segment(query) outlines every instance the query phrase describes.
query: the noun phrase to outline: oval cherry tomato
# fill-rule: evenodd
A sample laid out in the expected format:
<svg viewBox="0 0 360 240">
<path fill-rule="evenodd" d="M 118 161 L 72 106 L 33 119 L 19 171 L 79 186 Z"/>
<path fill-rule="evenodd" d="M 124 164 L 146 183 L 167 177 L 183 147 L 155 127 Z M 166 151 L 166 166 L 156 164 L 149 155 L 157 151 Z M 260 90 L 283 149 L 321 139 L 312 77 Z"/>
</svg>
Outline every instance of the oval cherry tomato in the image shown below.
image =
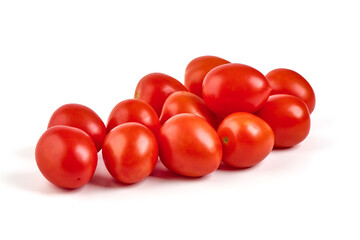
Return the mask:
<svg viewBox="0 0 360 240">
<path fill-rule="evenodd" d="M 309 109 L 310 113 L 312 113 L 315 107 L 315 94 L 311 86 L 304 77 L 303 77 L 298 73 L 294 71 L 289 69 L 280 68 L 270 71 L 266 76 L 272 89 L 271 95 L 280 94 L 287 94 L 295 96 L 301 98 L 305 102 Z"/>
<path fill-rule="evenodd" d="M 71 189 L 78 188 L 89 182 L 95 171 L 97 163 L 97 150 L 91 138 L 83 131 L 77 128 L 66 126 L 55 126 L 46 130 L 44 134 L 40 138 L 36 146 L 35 155 L 37 165 L 43 175 L 47 180 L 56 185 L 63 188 L 67 188 Z"/>
<path fill-rule="evenodd" d="M 230 62 L 224 59 L 214 56 L 202 56 L 194 59 L 187 65 L 185 73 L 185 85 L 188 89 L 191 92 L 202 98 L 203 94 L 202 93 L 202 87 L 203 81 L 207 73 L 214 68 L 221 65 L 225 64 L 230 63 Z"/>
<path fill-rule="evenodd" d="M 269 97 L 271 89 L 267 80 L 264 75 L 257 70 L 249 66 L 235 63 L 231 63 L 219 66 L 210 71 L 206 76 L 203 83 L 203 97 L 206 104 L 211 111 L 221 116 L 225 116 L 235 112 L 248 112 L 253 113 L 260 109 Z"/>
<path fill-rule="evenodd" d="M 142 124 L 147 127 L 157 136 L 161 126 L 157 115 L 153 108 L 147 103 L 141 100 L 135 99 L 129 99 L 121 102 L 116 105 L 111 112 L 108 119 L 107 126 L 107 130 L 108 132 L 115 127 L 121 124 L 128 122 L 137 122 Z"/>
<path fill-rule="evenodd" d="M 193 114 L 182 113 L 174 116 L 164 123 L 160 130 L 159 137 L 160 155 L 160 159 L 165 166 L 166 167 L 173 172 L 180 175 L 192 177 L 199 177 L 210 173 L 216 170 L 221 163 L 222 153 L 222 148 L 221 143 L 217 134 L 210 124 L 200 117 Z"/>
<path fill-rule="evenodd" d="M 284 148 L 293 146 L 303 141 L 307 136 L 310 130 L 310 114 L 308 109 L 306 105 L 302 100 L 297 97 L 290 95 L 281 94 L 277 94 L 269 97 L 269 99 L 265 105 L 255 114 L 257 115 L 268 123 L 274 132 L 275 138 L 275 147 Z"/>
<path fill-rule="evenodd" d="M 112 129 L 108 134 L 105 139 L 102 151 L 102 153 L 105 165 L 111 175 L 120 182 L 129 184 L 139 182 L 151 174 L 157 162 L 158 156 L 158 145 L 154 134 L 145 126 L 139 123 L 125 123 Z"/>
<path fill-rule="evenodd" d="M 106 128 L 103 122 L 99 116 L 91 109 L 83 105 L 77 104 L 67 104 L 58 108 L 52 115 L 48 124 L 48 128 L 58 125 L 64 125 L 73 127 L 78 128 L 82 130 L 88 134 L 92 139 L 96 145 L 97 151 L 101 150 L 104 139 L 106 135 Z"/>
<path fill-rule="evenodd" d="M 240 112 L 238 113 L 234 113 L 226 117 L 221 123 L 217 131 L 222 143 L 223 149 L 223 162 L 233 167 L 240 168 L 245 168 L 253 166 L 262 161 L 271 151 L 274 145 L 274 134 L 270 126 L 262 119 L 250 113 Z"/>
<path fill-rule="evenodd" d="M 217 119 L 216 115 L 209 110 L 202 99 L 194 94 L 188 92 L 181 91 L 171 94 L 165 101 L 160 119 L 161 124 L 163 124 L 171 117 L 178 114 L 183 113 L 191 113 L 203 118 L 209 123 L 216 129 L 218 124 L 217 123 Z"/>
<path fill-rule="evenodd" d="M 165 74 L 161 73 L 150 73 L 142 78 L 138 83 L 136 88 L 134 97 L 137 99 L 141 99 L 151 105 L 159 117 L 161 114 L 162 108 L 165 101 L 168 96 L 173 93 L 177 91 L 187 91 L 184 85 L 174 78 Z"/>
</svg>

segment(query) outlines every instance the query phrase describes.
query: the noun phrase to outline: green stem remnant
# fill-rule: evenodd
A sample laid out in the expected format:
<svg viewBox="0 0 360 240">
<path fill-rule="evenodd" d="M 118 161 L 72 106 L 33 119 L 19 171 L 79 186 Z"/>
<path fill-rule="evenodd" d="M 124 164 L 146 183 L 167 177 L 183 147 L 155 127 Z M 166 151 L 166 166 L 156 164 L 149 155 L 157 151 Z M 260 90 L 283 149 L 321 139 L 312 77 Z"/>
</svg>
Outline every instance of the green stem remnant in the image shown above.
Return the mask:
<svg viewBox="0 0 360 240">
<path fill-rule="evenodd" d="M 228 137 L 224 137 L 223 140 L 223 141 L 226 145 L 229 141 Z"/>
</svg>

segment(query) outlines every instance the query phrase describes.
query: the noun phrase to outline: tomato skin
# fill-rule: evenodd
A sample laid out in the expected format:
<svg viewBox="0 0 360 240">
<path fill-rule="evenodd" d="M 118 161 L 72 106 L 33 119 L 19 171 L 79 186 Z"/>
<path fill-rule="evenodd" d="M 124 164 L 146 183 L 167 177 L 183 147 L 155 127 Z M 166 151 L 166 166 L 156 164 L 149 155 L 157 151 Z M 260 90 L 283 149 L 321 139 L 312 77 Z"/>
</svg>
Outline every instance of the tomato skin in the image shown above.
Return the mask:
<svg viewBox="0 0 360 240">
<path fill-rule="evenodd" d="M 224 64 L 211 70 L 206 76 L 203 83 L 203 97 L 206 104 L 212 112 L 223 117 L 235 112 L 248 112 L 253 113 L 260 109 L 269 97 L 271 90 L 270 86 L 264 75 L 257 70 L 247 65 L 235 63 Z"/>
<path fill-rule="evenodd" d="M 91 138 L 83 131 L 77 128 L 67 126 L 59 125 L 47 129 L 40 138 L 36 146 L 35 155 L 37 166 L 45 178 L 53 184 L 63 188 L 73 189 L 78 188 L 86 184 L 90 180 L 94 173 L 97 165 L 97 150 Z"/>
<path fill-rule="evenodd" d="M 88 134 L 92 139 L 96 145 L 97 151 L 101 150 L 104 139 L 106 135 L 106 128 L 103 122 L 99 116 L 91 109 L 83 105 L 79 104 L 65 104 L 57 109 L 52 115 L 48 124 L 48 128 L 58 125 L 64 125 L 73 127 L 78 128 L 82 130 Z"/>
<path fill-rule="evenodd" d="M 190 92 L 195 94 L 201 98 L 203 97 L 202 91 L 202 87 L 203 81 L 207 73 L 214 68 L 221 65 L 225 64 L 230 63 L 230 62 L 224 59 L 214 56 L 202 56 L 192 60 L 187 66 L 186 68 L 184 81 L 185 85 Z"/>
<path fill-rule="evenodd" d="M 187 91 L 184 85 L 174 78 L 168 75 L 161 73 L 150 73 L 142 78 L 138 83 L 134 95 L 135 99 L 140 99 L 146 102 L 153 107 L 158 116 L 160 116 L 164 102 L 169 95 L 177 91 Z"/>
<path fill-rule="evenodd" d="M 153 133 L 148 128 L 141 124 L 131 122 L 133 123 L 125 123 L 114 128 L 109 132 L 105 139 L 102 153 L 105 165 L 110 174 L 119 181 L 123 183 L 130 184 L 138 182 L 149 176 L 155 167 L 158 159 L 158 146 L 157 141 Z"/>
<path fill-rule="evenodd" d="M 216 115 L 209 110 L 202 99 L 196 95 L 189 92 L 181 91 L 172 94 L 167 98 L 164 104 L 160 119 L 161 124 L 163 124 L 170 118 L 175 115 L 182 113 L 191 113 L 203 118 L 216 129 L 218 125 Z"/>
<path fill-rule="evenodd" d="M 298 73 L 294 71 L 289 69 L 279 68 L 280 69 L 275 69 L 269 72 L 266 76 L 272 89 L 271 95 L 280 94 L 287 94 L 292 95 L 298 97 L 304 101 L 308 107 L 311 115 L 315 107 L 316 98 L 315 100 L 315 94 L 311 86 L 305 78 Z"/>
<path fill-rule="evenodd" d="M 222 155 L 222 146 L 217 134 L 210 124 L 200 117 L 193 114 L 182 113 L 174 116 L 164 123 L 160 130 L 159 138 L 158 138 L 160 149 L 160 159 L 165 166 L 171 171 L 177 174 L 190 177 L 201 177 L 214 171 L 220 166 Z"/>
<path fill-rule="evenodd" d="M 256 165 L 268 156 L 274 145 L 274 134 L 270 126 L 262 119 L 250 113 L 242 112 L 234 113 L 226 117 L 221 123 L 217 131 L 223 147 L 223 162 L 230 166 L 238 168 L 247 168 Z"/>
<path fill-rule="evenodd" d="M 137 122 L 142 124 L 147 127 L 157 136 L 159 132 L 161 126 L 157 115 L 153 108 L 147 103 L 141 100 L 137 99 L 129 99 L 120 102 L 114 107 L 109 116 L 107 124 L 107 130 L 108 132 L 115 127 L 121 124 L 128 122 Z"/>
<path fill-rule="evenodd" d="M 275 138 L 275 142 L 274 146 L 278 148 L 284 148 L 291 147 L 303 141 L 307 136 L 310 130 L 311 121 L 310 120 L 310 114 L 308 109 L 306 105 L 302 100 L 297 97 L 290 95 L 282 94 L 278 94 L 269 97 L 269 99 L 265 105 L 255 114 L 267 122 L 274 131 Z"/>
</svg>

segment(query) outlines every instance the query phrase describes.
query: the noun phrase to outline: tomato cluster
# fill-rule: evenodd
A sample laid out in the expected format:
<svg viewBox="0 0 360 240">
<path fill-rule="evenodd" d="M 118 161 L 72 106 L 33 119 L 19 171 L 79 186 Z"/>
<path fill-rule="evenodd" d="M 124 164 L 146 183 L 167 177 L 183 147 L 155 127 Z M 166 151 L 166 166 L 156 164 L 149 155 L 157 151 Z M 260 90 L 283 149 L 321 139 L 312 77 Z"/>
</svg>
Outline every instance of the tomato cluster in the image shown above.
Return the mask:
<svg viewBox="0 0 360 240">
<path fill-rule="evenodd" d="M 66 104 L 57 109 L 51 117 L 47 129 L 40 138 L 37 144 L 35 154 L 37 164 L 44 177 L 57 186 L 65 188 L 79 188 L 91 180 L 97 165 L 97 154 L 101 149 L 105 165 L 110 174 L 120 182 L 129 184 L 139 182 L 151 174 L 155 167 L 159 158 L 166 168 L 177 174 L 190 177 L 200 177 L 215 171 L 222 162 L 234 168 L 245 168 L 253 166 L 265 159 L 274 148 L 289 148 L 301 142 L 308 136 L 310 128 L 310 114 L 315 108 L 315 95 L 311 86 L 300 74 L 288 69 L 275 69 L 265 76 L 254 68 L 243 64 L 233 63 L 215 56 L 202 56 L 191 61 L 186 68 L 184 85 L 172 77 L 162 73 L 152 73 L 143 77 L 137 85 L 133 99 L 124 100 L 116 105 L 111 112 L 106 125 L 96 113 L 88 107 L 78 104 Z"/>
</svg>

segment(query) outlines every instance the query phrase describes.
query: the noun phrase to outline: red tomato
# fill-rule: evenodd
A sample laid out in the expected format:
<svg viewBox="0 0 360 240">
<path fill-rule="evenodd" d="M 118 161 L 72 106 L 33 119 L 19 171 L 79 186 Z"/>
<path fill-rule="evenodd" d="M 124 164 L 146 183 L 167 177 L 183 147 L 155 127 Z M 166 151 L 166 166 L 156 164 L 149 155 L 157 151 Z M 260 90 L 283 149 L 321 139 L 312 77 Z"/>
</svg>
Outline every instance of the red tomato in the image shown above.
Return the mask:
<svg viewBox="0 0 360 240">
<path fill-rule="evenodd" d="M 269 97 L 269 99 L 262 109 L 255 114 L 257 115 L 268 123 L 273 130 L 275 135 L 275 147 L 284 148 L 293 146 L 303 141 L 307 136 L 310 130 L 310 114 L 308 109 L 306 105 L 302 100 L 295 96 L 282 94 L 278 94 Z"/>
<path fill-rule="evenodd" d="M 235 63 L 231 63 L 219 66 L 210 71 L 206 76 L 203 83 L 203 97 L 206 104 L 211 111 L 221 116 L 226 116 L 235 112 L 248 112 L 253 113 L 260 109 L 261 107 L 265 103 L 269 96 L 271 89 L 267 80 L 264 75 L 257 70 L 249 66 Z"/>
<path fill-rule="evenodd" d="M 305 102 L 309 109 L 310 113 L 312 113 L 315 107 L 315 94 L 311 86 L 306 79 L 296 72 L 288 69 L 279 68 L 274 70 L 270 71 L 266 76 L 272 89 L 271 95 L 278 94 L 286 94 L 293 95 L 300 98 Z"/>
<path fill-rule="evenodd" d="M 105 165 L 111 175 L 120 182 L 129 184 L 138 182 L 144 179 L 151 174 L 157 162 L 158 156 L 158 146 L 157 141 L 153 133 L 145 126 L 139 123 L 125 123 L 116 127 L 109 132 L 105 139 L 102 151 L 102 153 Z"/>
<path fill-rule="evenodd" d="M 159 117 L 161 114 L 162 108 L 165 101 L 168 96 L 173 93 L 177 91 L 187 91 L 184 85 L 174 78 L 165 74 L 161 73 L 150 73 L 142 78 L 138 83 L 136 88 L 134 97 L 137 99 L 141 99 L 151 105 Z"/>
<path fill-rule="evenodd" d="M 91 109 L 83 105 L 77 104 L 67 104 L 58 108 L 52 115 L 49 122 L 48 127 L 49 128 L 53 126 L 60 125 L 64 125 L 73 127 L 78 128 L 82 130 L 88 134 L 92 139 L 96 145 L 97 151 L 101 150 L 104 139 L 106 135 L 106 128 L 103 122 L 99 116 Z"/>
<path fill-rule="evenodd" d="M 262 161 L 271 151 L 274 145 L 274 134 L 270 126 L 262 119 L 250 113 L 240 112 L 238 113 L 234 113 L 226 117 L 221 123 L 217 131 L 222 143 L 223 149 L 223 162 L 233 167 L 240 168 L 245 168 L 253 166 Z"/>
<path fill-rule="evenodd" d="M 159 139 L 158 137 L 160 148 L 160 158 L 162 162 L 168 169 L 177 174 L 192 177 L 199 177 L 210 173 L 216 170 L 221 163 L 222 153 L 222 146 L 216 131 L 212 128 L 210 124 L 203 119 L 193 114 L 188 114 L 184 113 L 174 116 L 164 123 L 160 130 Z"/>
<path fill-rule="evenodd" d="M 221 65 L 225 64 L 230 63 L 230 62 L 224 59 L 214 56 L 202 56 L 194 59 L 187 65 L 185 73 L 185 85 L 188 89 L 191 92 L 202 98 L 203 96 L 202 91 L 202 87 L 203 81 L 207 73 L 214 68 Z"/>
<path fill-rule="evenodd" d="M 216 129 L 218 124 L 217 123 L 217 119 L 216 115 L 209 110 L 201 98 L 189 92 L 180 91 L 172 94 L 165 101 L 160 119 L 161 124 L 163 124 L 171 117 L 178 114 L 183 113 L 191 113 L 203 118 L 209 123 Z"/>
<path fill-rule="evenodd" d="M 46 130 L 44 134 L 40 138 L 36 146 L 35 155 L 37 165 L 43 175 L 47 180 L 56 185 L 63 188 L 67 188 L 71 189 L 78 188 L 89 182 L 95 171 L 97 163 L 97 150 L 91 138 L 83 131 L 77 128 L 66 126 L 55 126 Z"/>
<path fill-rule="evenodd" d="M 111 112 L 109 118 L 108 117 L 107 130 L 108 132 L 115 127 L 121 124 L 128 122 L 137 122 L 142 124 L 149 128 L 153 133 L 157 136 L 161 126 L 157 115 L 153 108 L 147 103 L 143 101 L 136 99 L 129 99 L 121 102 L 116 105 Z"/>
</svg>

